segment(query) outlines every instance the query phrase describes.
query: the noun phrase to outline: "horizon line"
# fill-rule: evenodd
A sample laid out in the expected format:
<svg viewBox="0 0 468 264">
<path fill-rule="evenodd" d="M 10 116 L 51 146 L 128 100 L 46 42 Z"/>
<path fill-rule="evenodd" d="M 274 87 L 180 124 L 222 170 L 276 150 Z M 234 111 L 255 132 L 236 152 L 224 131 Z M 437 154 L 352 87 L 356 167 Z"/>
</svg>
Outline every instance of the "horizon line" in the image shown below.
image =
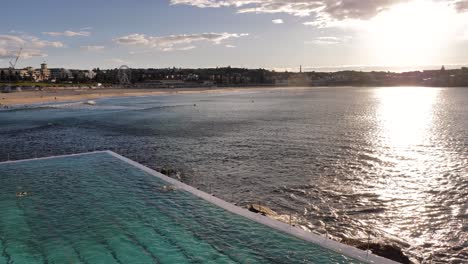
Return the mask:
<svg viewBox="0 0 468 264">
<path fill-rule="evenodd" d="M 122 66 L 127 66 L 132 69 L 169 69 L 173 68 L 178 69 L 205 69 L 228 68 L 232 68 L 252 70 L 256 70 L 260 69 L 278 72 L 304 72 L 330 72 L 350 71 L 373 72 L 393 72 L 397 73 L 432 70 L 439 70 L 443 67 L 448 70 L 460 69 L 468 66 L 468 62 L 466 63 L 452 63 L 435 65 L 437 64 L 419 65 L 405 65 L 401 66 L 389 65 L 339 65 L 317 66 L 309 66 L 299 65 L 296 67 L 251 67 L 227 65 L 208 66 L 202 67 L 172 66 L 154 66 L 146 67 L 138 66 L 132 67 L 128 64 L 123 63 L 114 67 L 102 67 L 98 66 L 88 67 L 67 67 L 63 66 L 55 67 L 48 67 L 51 68 L 60 68 L 72 70 L 92 70 L 97 69 L 110 70 L 117 69 Z M 13 68 L 16 70 L 24 69 L 29 67 L 36 68 L 29 65 L 27 66 Z M 0 69 L 10 69 L 10 67 L 0 67 Z"/>
</svg>

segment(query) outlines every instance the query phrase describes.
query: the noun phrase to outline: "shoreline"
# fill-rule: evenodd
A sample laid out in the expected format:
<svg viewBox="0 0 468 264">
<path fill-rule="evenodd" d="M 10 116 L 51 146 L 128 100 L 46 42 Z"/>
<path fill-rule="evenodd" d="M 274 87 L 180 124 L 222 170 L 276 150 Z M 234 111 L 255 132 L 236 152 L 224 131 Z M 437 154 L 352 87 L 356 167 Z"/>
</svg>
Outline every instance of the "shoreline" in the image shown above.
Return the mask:
<svg viewBox="0 0 468 264">
<path fill-rule="evenodd" d="M 85 101 L 106 98 L 126 97 L 147 96 L 167 95 L 176 94 L 190 94 L 213 93 L 234 92 L 247 91 L 264 90 L 289 89 L 294 87 L 287 88 L 283 87 L 215 87 L 211 88 L 202 87 L 198 88 L 140 88 L 136 89 L 122 88 L 104 88 L 94 89 L 48 88 L 41 91 L 27 91 L 7 93 L 0 93 L 0 108 L 6 107 L 6 108 L 26 105 L 61 102 L 66 102 Z"/>
<path fill-rule="evenodd" d="M 42 90 L 32 91 L 26 91 L 6 93 L 0 93 L 0 110 L 17 107 L 27 107 L 40 104 L 51 103 L 77 102 L 107 98 L 150 96 L 184 94 L 199 94 L 206 93 L 208 94 L 230 92 L 253 91 L 291 90 L 306 89 L 328 88 L 331 87 L 338 88 L 356 87 L 354 86 L 228 86 L 226 87 L 204 87 L 182 88 L 93 88 L 81 88 L 75 87 L 71 88 L 63 87 L 47 87 Z M 423 87 L 425 86 L 404 86 L 407 87 Z M 441 88 L 439 87 L 425 87 L 427 88 Z M 400 87 L 398 86 L 387 86 L 390 87 Z"/>
</svg>

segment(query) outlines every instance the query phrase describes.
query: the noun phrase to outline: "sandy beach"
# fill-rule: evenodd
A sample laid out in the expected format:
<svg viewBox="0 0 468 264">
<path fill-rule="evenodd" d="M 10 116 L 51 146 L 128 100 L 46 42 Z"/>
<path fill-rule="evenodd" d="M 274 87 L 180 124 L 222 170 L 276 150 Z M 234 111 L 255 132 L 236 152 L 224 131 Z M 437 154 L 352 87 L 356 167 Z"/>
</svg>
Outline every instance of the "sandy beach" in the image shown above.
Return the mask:
<svg viewBox="0 0 468 264">
<path fill-rule="evenodd" d="M 84 89 L 78 88 L 74 89 L 68 88 L 47 88 L 41 91 L 28 91 L 8 93 L 0 93 L 0 106 L 27 105 L 31 104 L 68 101 L 81 101 L 92 100 L 102 98 L 137 96 L 156 95 L 175 94 L 198 93 L 210 93 L 231 92 L 251 90 L 262 89 L 279 89 L 272 87 L 259 87 L 211 88 L 182 88 L 150 89 L 152 88 L 144 89 L 112 88 L 88 89 Z"/>
</svg>

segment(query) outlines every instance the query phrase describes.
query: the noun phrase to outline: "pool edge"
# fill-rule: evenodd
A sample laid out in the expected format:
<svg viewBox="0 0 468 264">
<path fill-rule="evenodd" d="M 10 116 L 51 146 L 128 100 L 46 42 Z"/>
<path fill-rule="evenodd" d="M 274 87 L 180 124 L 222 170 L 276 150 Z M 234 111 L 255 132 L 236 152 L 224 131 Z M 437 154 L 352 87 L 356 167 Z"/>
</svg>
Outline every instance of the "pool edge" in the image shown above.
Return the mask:
<svg viewBox="0 0 468 264">
<path fill-rule="evenodd" d="M 31 161 L 40 160 L 46 160 L 51 159 L 64 157 L 68 157 L 79 156 L 96 154 L 101 153 L 106 153 L 108 154 L 115 153 L 109 150 L 104 150 L 102 151 L 96 151 L 80 153 L 72 154 L 68 154 L 49 156 L 45 157 L 33 158 L 17 160 L 9 160 L 0 162 L 0 164 L 18 163 Z"/>
<path fill-rule="evenodd" d="M 315 234 L 287 224 L 263 215 L 251 212 L 245 208 L 239 207 L 184 183 L 160 173 L 141 164 L 111 151 L 104 151 L 117 158 L 154 176 L 209 202 L 230 212 L 247 218 L 251 220 L 301 239 L 318 245 L 338 253 L 366 263 L 393 264 L 399 263 L 376 255 L 356 248 Z"/>
<path fill-rule="evenodd" d="M 64 157 L 68 157 L 89 155 L 101 153 L 105 153 L 110 155 L 149 174 L 158 178 L 192 194 L 206 201 L 230 212 L 241 216 L 274 229 L 320 246 L 338 253 L 365 263 L 380 264 L 397 264 L 398 262 L 381 257 L 376 255 L 359 249 L 315 234 L 287 224 L 260 214 L 254 213 L 246 209 L 235 205 L 193 187 L 177 180 L 169 177 L 132 160 L 114 152 L 109 150 L 97 151 L 73 154 L 68 154 L 37 158 L 0 162 L 0 164 L 8 164 L 25 162 L 30 161 L 45 160 Z"/>
</svg>

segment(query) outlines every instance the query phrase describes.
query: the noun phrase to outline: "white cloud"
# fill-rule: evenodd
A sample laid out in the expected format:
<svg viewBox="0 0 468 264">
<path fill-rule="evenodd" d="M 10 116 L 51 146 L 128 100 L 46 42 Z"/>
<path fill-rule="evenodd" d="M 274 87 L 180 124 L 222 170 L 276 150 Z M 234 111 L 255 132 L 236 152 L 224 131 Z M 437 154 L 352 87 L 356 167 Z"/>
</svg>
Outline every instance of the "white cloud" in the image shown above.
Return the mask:
<svg viewBox="0 0 468 264">
<path fill-rule="evenodd" d="M 100 51 L 106 48 L 104 46 L 92 45 L 86 45 L 88 46 L 83 46 L 79 47 L 83 50 L 90 51 Z"/>
<path fill-rule="evenodd" d="M 64 47 L 64 43 L 55 41 L 53 42 L 40 39 L 34 36 L 24 35 L 19 36 L 17 35 L 0 35 L 0 58 L 15 58 L 17 55 L 20 48 L 22 47 L 21 58 L 26 59 L 34 57 L 44 57 L 48 55 L 42 50 L 45 48 L 59 48 Z"/>
<path fill-rule="evenodd" d="M 271 23 L 276 24 L 282 24 L 285 22 L 281 19 L 275 19 L 271 21 L 273 22 Z"/>
<path fill-rule="evenodd" d="M 224 46 L 227 48 L 236 48 L 236 46 L 235 45 L 231 45 L 229 44 Z"/>
<path fill-rule="evenodd" d="M 183 46 L 191 43 L 204 41 L 209 42 L 213 44 L 220 44 L 228 39 L 237 38 L 243 37 L 249 34 L 225 33 L 202 33 L 200 34 L 184 34 L 180 35 L 160 36 L 149 36 L 142 34 L 133 34 L 117 38 L 113 40 L 117 44 L 130 46 L 137 45 L 149 47 L 161 50 L 161 51 L 186 50 L 195 48 L 195 46 Z"/>
<path fill-rule="evenodd" d="M 47 47 L 52 47 L 59 48 L 64 47 L 64 44 L 62 42 L 54 41 L 48 41 L 40 39 L 36 37 L 32 37 L 26 37 L 28 40 L 30 42 L 25 45 L 30 46 L 33 48 L 41 49 Z"/>
<path fill-rule="evenodd" d="M 306 41 L 303 43 L 307 44 L 326 45 L 334 45 L 344 43 L 348 41 L 353 37 L 349 36 L 344 36 L 340 37 L 330 36 L 321 36 L 323 37 L 318 37 L 315 39 L 310 41 Z"/>
<path fill-rule="evenodd" d="M 305 41 L 306 44 L 313 44 L 326 45 L 330 45 L 337 44 L 341 43 L 341 40 L 339 38 L 331 36 L 325 36 L 323 37 L 319 37 L 311 41 Z"/>
<path fill-rule="evenodd" d="M 25 44 L 25 40 L 17 36 L 11 35 L 0 35 L 0 45 L 3 46 L 17 45 L 20 46 Z"/>
<path fill-rule="evenodd" d="M 189 5 L 201 8 L 210 8 L 231 7 L 236 8 L 238 13 L 284 13 L 302 17 L 315 16 L 314 21 L 308 22 L 307 25 L 315 25 L 320 22 L 328 21 L 352 19 L 367 20 L 388 9 L 397 4 L 417 1 L 419 0 L 171 0 L 171 5 Z M 458 12 L 468 12 L 468 0 L 432 0 L 436 2 L 445 3 L 454 7 Z"/>
<path fill-rule="evenodd" d="M 153 50 L 132 50 L 134 51 L 129 51 L 129 54 L 132 55 L 145 54 L 152 53 L 155 51 Z"/>
<path fill-rule="evenodd" d="M 9 54 L 9 53 L 6 49 L 2 48 L 0 48 L 0 58 L 4 58 L 8 56 Z"/>
<path fill-rule="evenodd" d="M 34 57 L 47 57 L 48 55 L 40 50 L 28 49 L 24 49 L 21 54 L 21 58 L 26 59 L 28 59 Z"/>
<path fill-rule="evenodd" d="M 196 48 L 196 46 L 192 46 L 194 45 L 190 46 L 178 47 L 167 47 L 160 49 L 165 52 L 174 51 L 186 51 L 191 50 Z"/>
<path fill-rule="evenodd" d="M 109 59 L 108 61 L 113 64 L 118 64 L 120 65 L 125 64 L 129 64 L 129 61 L 123 59 L 117 58 L 111 58 L 113 59 Z"/>
<path fill-rule="evenodd" d="M 375 15 L 382 10 L 400 2 L 408 0 L 319 0 L 170 0 L 173 5 L 181 4 L 194 6 L 202 8 L 207 8 L 228 7 L 228 6 L 237 8 L 239 13 L 285 13 L 297 16 L 309 16 L 313 14 L 326 14 L 336 19 L 353 18 L 367 18 Z"/>
<path fill-rule="evenodd" d="M 202 8 L 212 7 L 210 8 L 227 7 L 236 7 L 239 13 L 286 13 L 298 16 L 308 16 L 317 9 L 323 7 L 322 1 L 314 0 L 171 0 L 171 4 L 175 5 L 179 4 L 190 5 Z"/>
<path fill-rule="evenodd" d="M 133 35 L 129 35 L 114 39 L 113 41 L 119 44 L 124 45 L 148 45 L 150 41 L 147 39 L 145 35 L 141 34 L 131 34 Z"/>
<path fill-rule="evenodd" d="M 39 50 L 31 49 L 23 49 L 21 53 L 21 58 L 24 59 L 28 59 L 34 57 L 45 57 L 48 55 Z M 18 54 L 18 50 L 9 50 L 4 48 L 0 48 L 0 59 L 11 59 L 15 58 Z"/>
<path fill-rule="evenodd" d="M 77 31 L 79 32 L 72 31 L 66 30 L 68 31 L 60 32 L 43 32 L 43 34 L 51 36 L 64 36 L 69 37 L 82 36 L 86 37 L 91 35 L 91 32 L 87 31 Z"/>
<path fill-rule="evenodd" d="M 196 46 L 187 46 L 185 47 L 179 48 L 176 50 L 184 51 L 191 50 L 196 48 Z"/>
</svg>

